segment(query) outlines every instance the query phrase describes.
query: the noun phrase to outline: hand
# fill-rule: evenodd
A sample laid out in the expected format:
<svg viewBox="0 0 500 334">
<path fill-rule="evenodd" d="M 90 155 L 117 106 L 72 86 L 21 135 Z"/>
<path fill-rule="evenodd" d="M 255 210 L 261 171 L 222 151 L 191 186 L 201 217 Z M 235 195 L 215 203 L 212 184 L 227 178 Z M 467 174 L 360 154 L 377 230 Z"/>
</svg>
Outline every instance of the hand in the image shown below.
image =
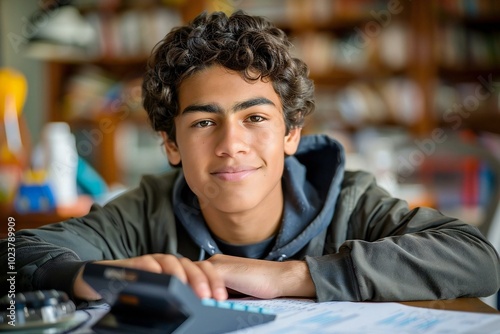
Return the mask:
<svg viewBox="0 0 500 334">
<path fill-rule="evenodd" d="M 176 256 L 168 254 L 151 254 L 127 259 L 99 261 L 95 263 L 127 267 L 158 273 L 163 273 L 177 276 L 183 282 L 190 285 L 200 298 L 214 298 L 219 300 L 223 300 L 227 299 L 227 292 L 222 278 L 216 270 L 211 262 L 205 261 L 193 262 L 186 258 L 177 258 Z M 75 297 L 87 300 L 96 300 L 102 297 L 88 285 L 83 279 L 82 275 L 84 267 L 82 267 L 75 280 L 73 287 Z"/>
<path fill-rule="evenodd" d="M 201 262 L 210 262 L 218 273 L 224 280 L 226 287 L 230 289 L 241 293 L 259 298 L 268 299 L 286 296 L 289 297 L 315 297 L 316 293 L 314 284 L 310 275 L 306 261 L 292 261 L 278 262 L 252 259 L 216 254 L 207 260 Z"/>
</svg>

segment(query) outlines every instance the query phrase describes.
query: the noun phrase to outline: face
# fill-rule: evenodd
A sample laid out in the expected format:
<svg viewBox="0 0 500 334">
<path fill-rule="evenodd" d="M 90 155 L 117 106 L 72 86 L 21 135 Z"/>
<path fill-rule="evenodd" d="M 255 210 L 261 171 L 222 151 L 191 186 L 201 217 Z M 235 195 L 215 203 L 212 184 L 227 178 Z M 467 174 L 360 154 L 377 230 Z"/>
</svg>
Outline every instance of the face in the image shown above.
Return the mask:
<svg viewBox="0 0 500 334">
<path fill-rule="evenodd" d="M 183 170 L 187 183 L 199 199 L 201 207 L 204 213 L 212 210 L 227 213 L 242 213 L 252 210 L 260 210 L 273 205 L 282 205 L 281 179 L 283 171 L 285 154 L 291 155 L 296 151 L 300 137 L 300 129 L 291 129 L 287 136 L 280 98 L 269 81 L 246 82 L 239 74 L 215 65 L 196 73 L 183 81 L 179 89 L 179 115 L 175 118 L 176 134 L 176 143 L 167 140 L 166 147 L 169 162 L 175 165 L 182 161 Z"/>
</svg>

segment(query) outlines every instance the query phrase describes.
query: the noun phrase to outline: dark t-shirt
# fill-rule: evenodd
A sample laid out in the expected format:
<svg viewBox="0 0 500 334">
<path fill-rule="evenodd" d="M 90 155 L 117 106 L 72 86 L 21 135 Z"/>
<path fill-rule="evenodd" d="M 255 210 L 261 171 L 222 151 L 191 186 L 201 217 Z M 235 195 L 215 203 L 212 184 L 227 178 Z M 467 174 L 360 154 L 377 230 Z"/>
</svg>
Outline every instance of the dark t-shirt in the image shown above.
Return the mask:
<svg viewBox="0 0 500 334">
<path fill-rule="evenodd" d="M 213 237 L 219 248 L 223 254 L 247 258 L 260 259 L 269 253 L 275 241 L 275 235 L 269 238 L 260 242 L 254 244 L 236 245 L 227 243 L 221 240 L 212 234 Z"/>
</svg>

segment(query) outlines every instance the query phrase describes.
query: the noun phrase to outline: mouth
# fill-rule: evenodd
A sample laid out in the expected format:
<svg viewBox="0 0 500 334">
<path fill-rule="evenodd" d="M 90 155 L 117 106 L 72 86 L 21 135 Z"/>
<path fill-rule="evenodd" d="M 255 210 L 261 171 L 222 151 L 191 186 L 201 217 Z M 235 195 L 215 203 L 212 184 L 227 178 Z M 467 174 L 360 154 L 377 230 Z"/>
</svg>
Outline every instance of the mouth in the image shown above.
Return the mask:
<svg viewBox="0 0 500 334">
<path fill-rule="evenodd" d="M 244 179 L 252 174 L 258 170 L 259 168 L 248 166 L 243 166 L 239 167 L 228 167 L 222 168 L 210 173 L 212 175 L 223 181 L 240 181 Z"/>
</svg>

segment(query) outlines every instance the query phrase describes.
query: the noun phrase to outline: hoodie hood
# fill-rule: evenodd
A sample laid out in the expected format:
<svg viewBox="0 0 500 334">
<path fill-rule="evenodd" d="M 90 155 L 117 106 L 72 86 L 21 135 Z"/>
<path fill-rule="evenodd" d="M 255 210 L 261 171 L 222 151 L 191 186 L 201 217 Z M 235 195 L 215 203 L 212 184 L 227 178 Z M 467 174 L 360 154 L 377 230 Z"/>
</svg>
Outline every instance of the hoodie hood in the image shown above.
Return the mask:
<svg viewBox="0 0 500 334">
<path fill-rule="evenodd" d="M 284 198 L 284 206 L 282 222 L 273 247 L 264 259 L 281 261 L 294 255 L 307 245 L 314 238 L 327 228 L 332 219 L 343 176 L 345 160 L 342 146 L 335 140 L 325 135 L 302 136 L 297 152 L 292 156 L 286 157 L 282 183 Z M 177 218 L 190 236 L 202 250 L 211 255 L 221 252 L 211 234 L 203 218 L 198 200 L 189 188 L 181 172 L 175 183 L 173 197 L 174 210 Z"/>
<path fill-rule="evenodd" d="M 283 260 L 292 256 L 298 252 L 314 238 L 328 227 L 332 220 L 344 172 L 345 161 L 343 148 L 337 141 L 325 135 L 303 136 L 296 154 L 286 158 L 283 179 L 283 184 L 285 203 L 282 225 L 274 247 L 265 259 L 272 260 Z"/>
</svg>

